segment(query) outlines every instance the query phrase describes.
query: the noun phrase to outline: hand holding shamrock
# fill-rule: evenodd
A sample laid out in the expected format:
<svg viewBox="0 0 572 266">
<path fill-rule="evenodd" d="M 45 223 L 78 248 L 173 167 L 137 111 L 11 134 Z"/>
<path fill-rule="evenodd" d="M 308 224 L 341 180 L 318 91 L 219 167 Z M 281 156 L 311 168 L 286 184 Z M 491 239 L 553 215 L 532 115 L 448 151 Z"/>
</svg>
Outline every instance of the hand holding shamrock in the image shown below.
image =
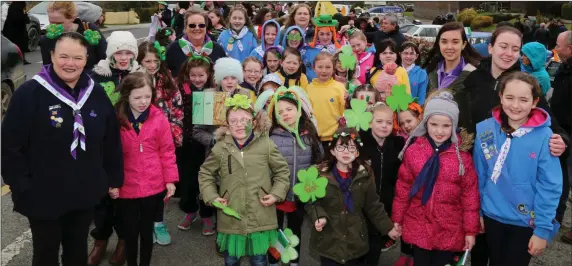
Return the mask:
<svg viewBox="0 0 572 266">
<path fill-rule="evenodd" d="M 315 221 L 315 227 L 316 231 L 320 232 L 322 231 L 324 226 L 325 226 L 327 222 L 326 218 L 319 218 L 319 219 Z"/>
</svg>

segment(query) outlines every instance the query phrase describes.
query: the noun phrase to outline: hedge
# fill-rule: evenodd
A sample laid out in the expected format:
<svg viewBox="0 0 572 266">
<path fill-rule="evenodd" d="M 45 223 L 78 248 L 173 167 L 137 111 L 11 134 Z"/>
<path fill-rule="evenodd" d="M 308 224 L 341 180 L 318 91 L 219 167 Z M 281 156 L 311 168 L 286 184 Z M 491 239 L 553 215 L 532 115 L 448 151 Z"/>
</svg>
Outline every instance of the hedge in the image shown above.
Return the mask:
<svg viewBox="0 0 572 266">
<path fill-rule="evenodd" d="M 150 23 L 151 21 L 151 17 L 157 12 L 157 8 L 155 7 L 151 7 L 149 8 L 134 8 L 134 12 L 137 13 L 138 16 L 140 20 L 140 23 Z"/>
<path fill-rule="evenodd" d="M 567 4 L 563 4 L 561 11 L 561 16 L 563 19 L 567 19 L 572 20 L 572 3 L 565 3 Z"/>
<path fill-rule="evenodd" d="M 478 29 L 488 27 L 492 25 L 493 25 L 493 18 L 490 16 L 477 16 L 471 23 L 471 28 L 474 29 Z"/>
<path fill-rule="evenodd" d="M 516 14 L 502 13 L 488 13 L 487 12 L 479 14 L 482 16 L 488 16 L 492 17 L 493 21 L 494 24 L 498 24 L 500 22 L 505 21 L 509 21 L 516 18 L 520 18 L 520 15 Z"/>
<path fill-rule="evenodd" d="M 462 23 L 465 27 L 469 27 L 471 24 L 472 20 L 478 16 L 477 12 L 472 8 L 467 8 L 465 9 L 464 9 L 459 13 L 457 17 L 457 21 Z"/>
</svg>

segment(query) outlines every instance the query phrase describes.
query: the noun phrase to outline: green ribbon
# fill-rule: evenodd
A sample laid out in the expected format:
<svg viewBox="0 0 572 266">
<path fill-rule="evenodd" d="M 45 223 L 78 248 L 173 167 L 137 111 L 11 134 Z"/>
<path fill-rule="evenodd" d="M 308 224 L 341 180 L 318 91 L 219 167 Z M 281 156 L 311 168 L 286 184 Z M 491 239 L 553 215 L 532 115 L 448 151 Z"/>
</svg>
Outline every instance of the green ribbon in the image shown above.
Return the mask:
<svg viewBox="0 0 572 266">
<path fill-rule="evenodd" d="M 166 49 L 165 47 L 160 45 L 158 41 L 155 41 L 154 44 L 154 48 L 157 50 L 158 54 L 159 57 L 161 61 L 165 61 L 166 57 Z"/>
</svg>

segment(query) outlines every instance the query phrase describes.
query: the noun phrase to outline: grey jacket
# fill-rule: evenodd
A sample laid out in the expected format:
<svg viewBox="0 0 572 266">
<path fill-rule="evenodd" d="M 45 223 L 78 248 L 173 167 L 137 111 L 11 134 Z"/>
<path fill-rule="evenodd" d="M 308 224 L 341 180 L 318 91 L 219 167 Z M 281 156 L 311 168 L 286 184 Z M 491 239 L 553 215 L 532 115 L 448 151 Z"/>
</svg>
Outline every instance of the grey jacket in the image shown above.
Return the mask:
<svg viewBox="0 0 572 266">
<path fill-rule="evenodd" d="M 285 158 L 288 164 L 290 172 L 290 188 L 286 200 L 290 201 L 294 201 L 295 198 L 292 190 L 294 185 L 298 182 L 297 177 L 297 172 L 300 170 L 309 168 L 312 164 L 312 153 L 310 143 L 310 138 L 306 135 L 302 134 L 301 138 L 304 142 L 306 146 L 306 150 L 304 150 L 298 145 L 294 136 L 289 132 L 281 128 L 276 128 L 271 132 L 270 139 L 275 143 L 283 157 Z M 323 156 L 323 150 L 322 145 L 318 145 L 320 149 L 320 154 L 318 160 L 320 160 Z"/>
</svg>

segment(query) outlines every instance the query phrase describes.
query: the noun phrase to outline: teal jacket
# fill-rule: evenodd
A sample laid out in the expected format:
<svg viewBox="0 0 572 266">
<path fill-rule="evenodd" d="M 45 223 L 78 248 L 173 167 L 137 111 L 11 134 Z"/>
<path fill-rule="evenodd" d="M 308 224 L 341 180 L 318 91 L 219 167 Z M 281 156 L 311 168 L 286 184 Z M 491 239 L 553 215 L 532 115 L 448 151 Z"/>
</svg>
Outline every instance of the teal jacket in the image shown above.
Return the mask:
<svg viewBox="0 0 572 266">
<path fill-rule="evenodd" d="M 530 74 L 536 78 L 539 83 L 542 90 L 543 95 L 546 95 L 551 86 L 550 81 L 550 77 L 548 73 L 545 68 L 546 56 L 546 49 L 544 45 L 538 42 L 532 42 L 525 44 L 522 48 L 522 53 L 528 57 L 531 63 L 530 65 L 523 65 L 523 69 L 526 73 Z"/>
</svg>

